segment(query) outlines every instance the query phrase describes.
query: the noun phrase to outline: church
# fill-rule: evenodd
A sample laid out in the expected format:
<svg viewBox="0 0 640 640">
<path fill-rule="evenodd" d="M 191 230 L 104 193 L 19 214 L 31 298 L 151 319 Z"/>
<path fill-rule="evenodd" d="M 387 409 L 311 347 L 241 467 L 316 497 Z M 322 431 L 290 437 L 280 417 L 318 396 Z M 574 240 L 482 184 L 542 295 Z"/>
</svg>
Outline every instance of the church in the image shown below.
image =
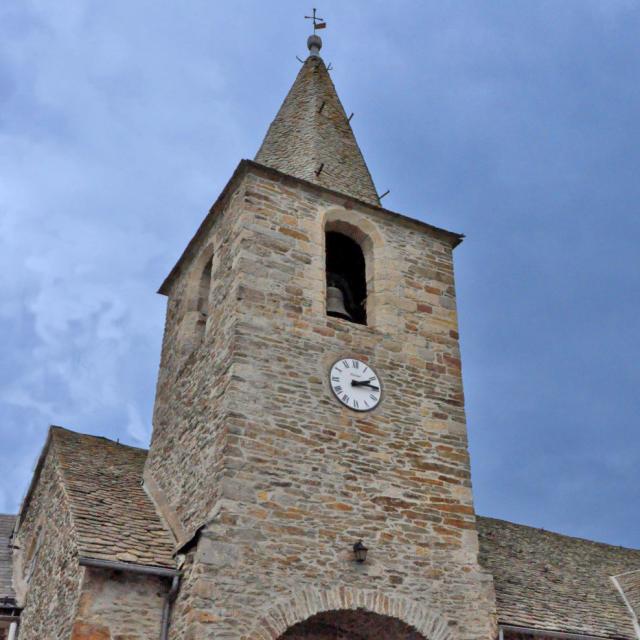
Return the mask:
<svg viewBox="0 0 640 640">
<path fill-rule="evenodd" d="M 168 303 L 154 410 L 152 439 L 149 451 L 52 426 L 18 515 L 0 515 L 0 639 L 5 640 L 564 640 L 640 640 L 640 551 L 584 540 L 477 515 L 473 504 L 457 322 L 453 254 L 463 236 L 384 208 L 321 54 L 322 40 L 314 33 L 308 40 L 309 53 L 253 160 L 242 160 L 160 288 Z"/>
</svg>

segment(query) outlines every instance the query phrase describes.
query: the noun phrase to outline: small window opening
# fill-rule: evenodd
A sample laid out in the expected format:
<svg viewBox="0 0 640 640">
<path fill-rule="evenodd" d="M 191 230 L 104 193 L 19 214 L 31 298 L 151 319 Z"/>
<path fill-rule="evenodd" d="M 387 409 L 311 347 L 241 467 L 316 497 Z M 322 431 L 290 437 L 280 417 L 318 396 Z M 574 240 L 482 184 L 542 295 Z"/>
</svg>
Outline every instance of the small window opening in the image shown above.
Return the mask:
<svg viewBox="0 0 640 640">
<path fill-rule="evenodd" d="M 365 261 L 363 253 L 358 243 L 347 236 L 330 230 L 326 235 L 326 261 L 327 295 L 326 303 L 327 315 L 346 319 L 356 323 L 366 325 L 366 308 L 367 294 Z"/>
<path fill-rule="evenodd" d="M 198 337 L 201 342 L 204 335 L 207 320 L 209 313 L 209 300 L 211 280 L 212 262 L 212 257 L 207 262 L 202 272 L 200 279 L 198 291 L 197 310 L 199 313 L 197 324 Z"/>
</svg>

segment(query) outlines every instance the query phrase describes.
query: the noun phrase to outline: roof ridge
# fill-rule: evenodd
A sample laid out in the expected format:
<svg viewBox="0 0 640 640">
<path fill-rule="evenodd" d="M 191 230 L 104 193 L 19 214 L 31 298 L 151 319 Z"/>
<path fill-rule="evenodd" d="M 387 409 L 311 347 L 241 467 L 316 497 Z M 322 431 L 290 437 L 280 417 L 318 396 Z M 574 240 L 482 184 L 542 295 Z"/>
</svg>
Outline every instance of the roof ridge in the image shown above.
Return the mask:
<svg viewBox="0 0 640 640">
<path fill-rule="evenodd" d="M 73 430 L 68 428 L 57 425 L 51 425 L 50 429 L 55 433 L 61 431 L 77 436 L 87 438 L 108 442 L 114 445 L 143 452 L 148 453 L 149 449 L 144 447 L 140 447 L 124 443 L 105 436 L 101 436 Z"/>
<path fill-rule="evenodd" d="M 640 548 L 632 547 L 610 543 L 600 541 L 573 535 L 562 533 L 555 531 L 532 525 L 515 522 L 495 517 L 476 514 L 476 520 L 491 520 L 497 522 L 502 522 L 511 525 L 536 531 L 554 536 L 588 543 L 593 545 L 626 550 L 640 553 Z"/>
</svg>

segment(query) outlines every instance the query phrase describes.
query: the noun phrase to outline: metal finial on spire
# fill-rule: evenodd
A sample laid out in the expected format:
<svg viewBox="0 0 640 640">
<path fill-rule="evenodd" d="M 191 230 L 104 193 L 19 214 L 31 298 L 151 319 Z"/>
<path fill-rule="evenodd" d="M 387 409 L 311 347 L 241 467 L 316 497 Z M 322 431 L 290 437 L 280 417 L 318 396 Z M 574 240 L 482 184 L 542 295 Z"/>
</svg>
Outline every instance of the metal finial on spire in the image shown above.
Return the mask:
<svg viewBox="0 0 640 640">
<path fill-rule="evenodd" d="M 310 19 L 313 23 L 313 34 L 308 38 L 307 43 L 308 48 L 312 57 L 319 57 L 319 53 L 322 46 L 322 40 L 316 33 L 317 30 L 326 28 L 326 22 L 321 18 L 316 15 L 316 8 L 313 8 L 313 16 L 305 16 L 305 19 Z"/>
<path fill-rule="evenodd" d="M 305 19 L 309 19 L 313 21 L 313 29 L 315 34 L 317 29 L 325 29 L 327 25 L 323 18 L 317 17 L 316 12 L 316 8 L 313 8 L 313 16 L 305 16 Z"/>
</svg>

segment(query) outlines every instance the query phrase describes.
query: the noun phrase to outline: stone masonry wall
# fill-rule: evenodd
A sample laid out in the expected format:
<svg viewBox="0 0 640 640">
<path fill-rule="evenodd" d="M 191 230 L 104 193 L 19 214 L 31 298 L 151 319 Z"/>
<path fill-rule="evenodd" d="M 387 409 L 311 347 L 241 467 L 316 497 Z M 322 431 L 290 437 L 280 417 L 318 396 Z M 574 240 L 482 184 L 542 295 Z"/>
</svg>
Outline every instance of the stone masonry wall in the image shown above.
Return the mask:
<svg viewBox="0 0 640 640">
<path fill-rule="evenodd" d="M 234 281 L 226 305 L 215 308 L 233 331 L 230 372 L 225 392 L 223 460 L 215 491 L 219 501 L 190 556 L 174 619 L 172 639 L 274 638 L 309 615 L 330 608 L 358 606 L 406 621 L 430 638 L 491 638 L 495 630 L 495 607 L 491 577 L 477 565 L 478 544 L 472 498 L 460 365 L 450 238 L 437 232 L 377 210 L 353 208 L 342 199 L 254 169 L 238 188 L 236 252 L 229 263 Z M 374 326 L 364 327 L 325 316 L 324 221 L 366 231 L 370 300 Z M 376 411 L 359 415 L 339 406 L 328 387 L 327 372 L 333 361 L 342 356 L 358 357 L 374 365 L 384 385 L 384 400 Z M 190 485 L 189 510 L 192 520 L 206 520 L 205 513 L 195 514 L 210 497 L 211 483 L 207 466 L 198 466 L 208 421 L 221 428 L 206 403 L 199 408 L 189 401 L 192 425 L 173 423 L 203 483 Z M 217 376 L 210 351 L 201 351 L 181 387 L 201 385 L 196 376 Z M 370 550 L 366 564 L 353 563 L 351 545 L 361 537 Z M 198 436 L 186 439 L 195 423 Z M 179 474 L 167 465 L 157 471 Z"/>
<path fill-rule="evenodd" d="M 156 640 L 160 635 L 162 611 L 169 585 L 167 579 L 121 572 L 85 569 L 82 590 L 71 640 Z"/>
<path fill-rule="evenodd" d="M 19 586 L 19 597 L 24 598 L 24 608 L 21 615 L 20 640 L 61 640 L 69 638 L 79 596 L 82 571 L 78 565 L 76 550 L 72 542 L 72 522 L 63 491 L 55 458 L 55 451 L 49 450 L 36 488 L 21 522 L 16 540 L 17 547 L 14 563 L 18 574 L 16 582 Z"/>
<path fill-rule="evenodd" d="M 197 249 L 206 259 L 196 258 L 191 266 L 175 283 L 170 293 L 154 413 L 153 437 L 145 469 L 145 477 L 151 476 L 162 492 L 162 498 L 179 521 L 182 532 L 173 530 L 177 538 L 187 537 L 201 525 L 220 498 L 224 460 L 222 456 L 226 438 L 225 417 L 226 413 L 225 396 L 230 380 L 230 367 L 234 342 L 234 315 L 225 311 L 234 307 L 234 262 L 241 238 L 238 219 L 242 209 L 241 194 L 234 194 L 223 212 L 218 215 L 208 236 Z M 213 252 L 209 314 L 202 344 L 194 340 L 195 325 L 193 319 L 201 271 Z"/>
</svg>

